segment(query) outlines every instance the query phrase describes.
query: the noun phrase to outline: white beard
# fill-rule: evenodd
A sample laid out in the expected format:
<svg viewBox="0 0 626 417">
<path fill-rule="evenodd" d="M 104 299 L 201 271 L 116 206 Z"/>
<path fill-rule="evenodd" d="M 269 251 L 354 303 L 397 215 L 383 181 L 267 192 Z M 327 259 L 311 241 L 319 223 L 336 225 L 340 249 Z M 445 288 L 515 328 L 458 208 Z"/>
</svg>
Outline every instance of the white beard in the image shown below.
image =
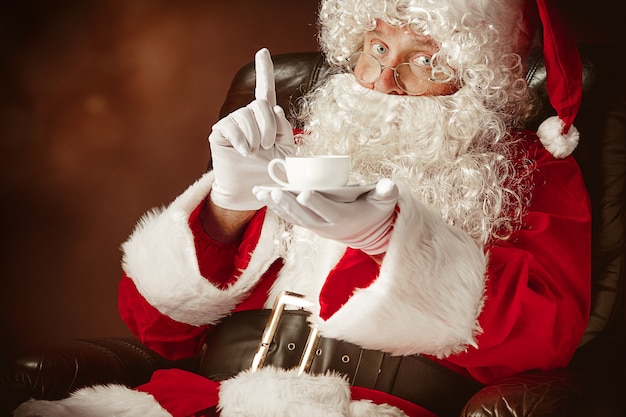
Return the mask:
<svg viewBox="0 0 626 417">
<path fill-rule="evenodd" d="M 374 182 L 386 177 L 408 185 L 415 198 L 440 211 L 445 220 L 462 228 L 482 244 L 497 233 L 506 237 L 514 228 L 521 214 L 522 199 L 515 190 L 508 189 L 505 184 L 511 185 L 514 170 L 510 163 L 511 141 L 502 117 L 484 108 L 479 100 L 463 89 L 450 96 L 416 97 L 388 95 L 364 88 L 349 74 L 338 74 L 333 76 L 303 101 L 301 116 L 305 132 L 300 138 L 300 154 L 350 154 L 353 161 L 352 182 Z"/>
</svg>

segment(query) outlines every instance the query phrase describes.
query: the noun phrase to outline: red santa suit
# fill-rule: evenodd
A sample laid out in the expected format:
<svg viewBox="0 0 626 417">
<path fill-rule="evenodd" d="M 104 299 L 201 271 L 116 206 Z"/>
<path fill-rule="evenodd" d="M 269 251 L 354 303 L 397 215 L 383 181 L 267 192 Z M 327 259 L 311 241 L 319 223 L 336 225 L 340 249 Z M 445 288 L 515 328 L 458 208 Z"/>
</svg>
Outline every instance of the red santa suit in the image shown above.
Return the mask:
<svg viewBox="0 0 626 417">
<path fill-rule="evenodd" d="M 481 247 L 462 230 L 444 222 L 440 214 L 415 199 L 401 184 L 397 216 L 387 252 L 380 265 L 368 255 L 296 227 L 290 249 L 283 255 L 276 235 L 284 232 L 282 222 L 272 213 L 262 209 L 253 217 L 240 241 L 232 244 L 217 243 L 204 232 L 199 216 L 211 187 L 214 174 L 207 173 L 164 209 L 151 211 L 141 220 L 129 240 L 123 245 L 125 274 L 120 283 L 119 304 L 122 318 L 145 344 L 170 359 L 185 358 L 199 353 L 208 331 L 235 311 L 269 308 L 283 289 L 302 294 L 314 303 L 311 319 L 323 336 L 344 340 L 368 349 L 380 350 L 397 355 L 423 355 L 484 384 L 527 370 L 557 368 L 567 365 L 585 329 L 589 307 L 590 277 L 590 210 L 588 197 L 578 166 L 572 157 L 554 159 L 529 132 L 526 157 L 534 163 L 532 200 L 520 227 L 509 239 Z M 258 388 L 243 375 L 221 384 L 182 370 L 157 371 L 150 382 L 133 393 L 141 402 L 159 402 L 161 415 L 188 416 L 219 404 L 227 416 L 242 398 L 250 399 Z M 347 415 L 383 415 L 387 403 L 412 416 L 434 415 L 420 406 L 385 393 L 357 387 L 345 388 L 342 381 L 327 375 L 318 376 L 304 375 L 301 384 L 316 382 L 335 393 L 337 403 L 348 402 Z M 302 387 L 291 381 L 294 391 L 283 396 L 302 396 Z M 271 386 L 272 369 L 267 369 L 262 386 Z M 304 409 L 320 408 L 320 404 L 303 404 Z M 263 405 L 272 413 L 270 399 Z M 321 415 L 334 415 L 329 411 L 320 410 Z"/>
</svg>

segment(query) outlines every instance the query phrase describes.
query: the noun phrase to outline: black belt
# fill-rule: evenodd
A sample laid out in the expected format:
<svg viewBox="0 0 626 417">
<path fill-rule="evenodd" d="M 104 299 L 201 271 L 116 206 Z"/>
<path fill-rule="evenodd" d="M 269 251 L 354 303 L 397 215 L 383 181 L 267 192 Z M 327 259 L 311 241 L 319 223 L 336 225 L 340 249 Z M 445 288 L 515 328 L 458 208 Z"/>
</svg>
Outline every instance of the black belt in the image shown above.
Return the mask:
<svg viewBox="0 0 626 417">
<path fill-rule="evenodd" d="M 379 351 L 363 349 L 356 345 L 338 340 L 320 337 L 308 373 L 321 375 L 330 369 L 346 376 L 351 385 L 368 388 L 388 393 L 423 407 L 442 417 L 459 415 L 467 401 L 483 386 L 423 356 L 395 356 Z M 272 310 L 250 310 L 236 313 L 222 320 L 208 336 L 200 368 L 200 374 L 217 381 L 224 380 L 250 368 Z M 298 368 L 310 330 L 307 320 L 308 312 L 301 310 L 290 310 L 283 313 L 266 357 L 265 364 L 286 369 Z"/>
</svg>

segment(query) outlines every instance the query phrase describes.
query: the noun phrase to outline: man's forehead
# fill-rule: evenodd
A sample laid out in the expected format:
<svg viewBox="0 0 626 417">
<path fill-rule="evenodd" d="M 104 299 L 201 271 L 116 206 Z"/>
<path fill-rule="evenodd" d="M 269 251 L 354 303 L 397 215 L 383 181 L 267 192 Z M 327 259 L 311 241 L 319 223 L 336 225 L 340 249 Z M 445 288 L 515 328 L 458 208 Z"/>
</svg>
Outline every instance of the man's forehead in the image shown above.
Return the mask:
<svg viewBox="0 0 626 417">
<path fill-rule="evenodd" d="M 432 37 L 417 33 L 414 31 L 407 28 L 406 33 L 410 35 L 412 37 L 418 42 L 432 47 L 433 48 L 438 49 L 439 47 L 439 42 L 438 42 L 433 38 Z"/>
</svg>

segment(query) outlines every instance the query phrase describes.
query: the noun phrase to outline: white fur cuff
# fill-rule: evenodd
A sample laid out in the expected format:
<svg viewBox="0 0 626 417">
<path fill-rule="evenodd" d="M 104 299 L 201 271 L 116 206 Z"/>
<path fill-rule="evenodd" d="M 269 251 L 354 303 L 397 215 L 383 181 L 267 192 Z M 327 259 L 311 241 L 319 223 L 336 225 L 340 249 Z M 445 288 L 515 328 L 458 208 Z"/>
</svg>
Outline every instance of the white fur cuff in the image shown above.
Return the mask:
<svg viewBox="0 0 626 417">
<path fill-rule="evenodd" d="M 401 187 L 400 209 L 391 238 L 389 248 L 381 266 L 379 277 L 369 287 L 356 290 L 350 299 L 332 316 L 325 321 L 313 319 L 322 335 L 348 341 L 368 349 L 381 350 L 397 355 L 429 354 L 441 357 L 465 350 L 469 345 L 475 345 L 475 336 L 481 331 L 477 319 L 482 309 L 486 267 L 486 259 L 481 247 L 460 229 L 446 224 L 439 214 L 412 198 L 409 191 Z"/>
<path fill-rule="evenodd" d="M 236 283 L 223 290 L 213 285 L 200 271 L 196 254 L 194 236 L 188 224 L 191 213 L 209 193 L 214 179 L 213 173 L 208 173 L 192 185 L 165 209 L 148 213 L 141 220 L 129 239 L 122 245 L 124 269 L 144 298 L 161 313 L 177 321 L 197 326 L 216 323 L 230 312 L 246 295 L 256 283 L 260 276 L 278 256 L 271 241 L 277 221 L 265 221 L 262 229 L 259 247 L 253 254 L 248 268 L 239 277 Z"/>
</svg>

